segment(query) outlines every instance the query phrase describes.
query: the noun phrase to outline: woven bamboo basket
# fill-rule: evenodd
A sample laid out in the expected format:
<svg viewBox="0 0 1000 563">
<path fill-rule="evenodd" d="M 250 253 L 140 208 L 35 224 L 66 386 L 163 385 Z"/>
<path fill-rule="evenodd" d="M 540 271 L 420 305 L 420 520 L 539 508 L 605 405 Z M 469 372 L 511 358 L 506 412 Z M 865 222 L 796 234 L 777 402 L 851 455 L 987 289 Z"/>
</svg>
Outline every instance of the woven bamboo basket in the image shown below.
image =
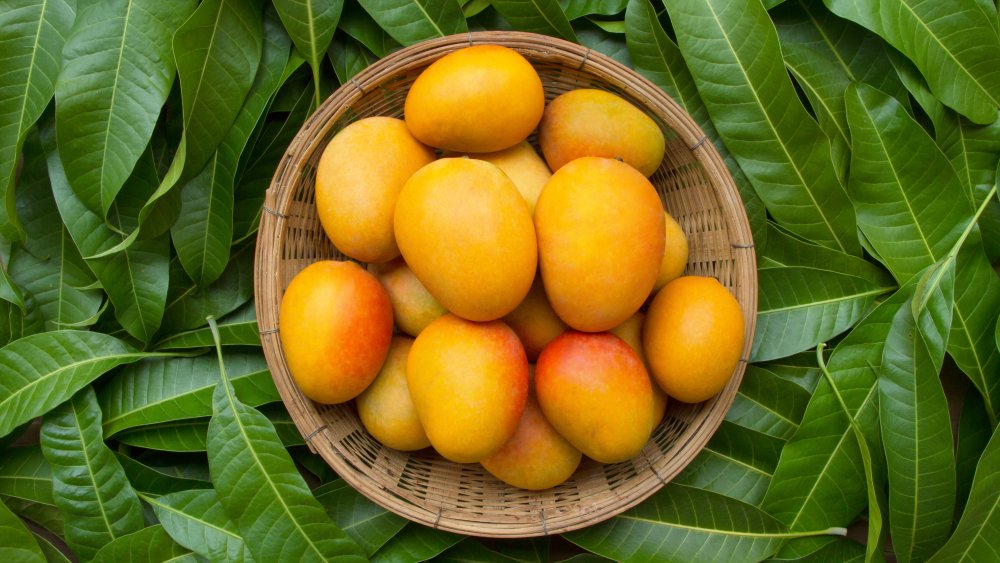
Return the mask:
<svg viewBox="0 0 1000 563">
<path fill-rule="evenodd" d="M 514 32 L 479 32 L 440 38 L 404 48 L 375 63 L 337 90 L 306 122 L 285 153 L 266 196 L 258 238 L 255 271 L 256 303 L 261 340 L 270 370 L 287 409 L 311 450 L 320 454 L 343 479 L 374 502 L 410 520 L 443 530 L 485 537 L 527 537 L 554 534 L 585 527 L 622 512 L 650 496 L 680 472 L 701 450 L 723 419 L 738 390 L 753 337 L 757 295 L 755 259 L 749 223 L 737 191 L 722 159 L 694 121 L 665 93 L 624 65 L 582 46 L 546 36 Z M 423 68 L 447 53 L 472 44 L 502 44 L 519 52 L 535 66 L 542 80 L 547 100 L 574 88 L 600 88 L 614 92 L 646 111 L 661 127 L 667 139 L 666 158 L 652 178 L 667 211 L 678 220 L 688 238 L 691 252 L 685 273 L 715 277 L 737 297 L 746 321 L 744 354 L 729 383 L 717 397 L 699 404 L 670 403 L 665 416 L 641 454 L 626 462 L 604 465 L 585 459 L 569 482 L 542 492 L 524 491 L 498 481 L 477 464 L 455 464 L 428 450 L 409 454 L 383 447 L 364 430 L 353 404 L 319 405 L 302 396 L 288 370 L 278 335 L 279 304 L 285 287 L 296 273 L 314 261 L 325 259 L 347 260 L 331 245 L 320 225 L 314 203 L 314 176 L 321 153 L 334 134 L 354 120 L 372 115 L 402 116 L 406 90 Z"/>
</svg>

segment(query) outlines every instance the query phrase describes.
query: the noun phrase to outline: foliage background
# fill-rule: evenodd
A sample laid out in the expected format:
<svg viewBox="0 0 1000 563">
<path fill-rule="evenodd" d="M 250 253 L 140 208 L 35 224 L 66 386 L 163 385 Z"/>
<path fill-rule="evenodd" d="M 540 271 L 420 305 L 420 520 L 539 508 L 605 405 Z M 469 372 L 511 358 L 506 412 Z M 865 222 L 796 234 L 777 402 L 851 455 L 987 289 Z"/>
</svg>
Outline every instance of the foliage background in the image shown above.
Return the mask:
<svg viewBox="0 0 1000 563">
<path fill-rule="evenodd" d="M 429 559 L 473 561 L 722 560 L 838 561 L 880 559 L 889 549 L 901 561 L 993 561 L 1000 549 L 1000 442 L 995 431 L 1000 403 L 1000 278 L 1000 203 L 995 196 L 1000 137 L 1000 19 L 991 0 L 665 0 L 665 6 L 645 0 L 272 0 L 0 0 L 0 260 L 0 560 L 168 560 Z M 733 408 L 708 446 L 675 482 L 631 512 L 561 538 L 485 543 L 409 524 L 363 499 L 309 452 L 280 403 L 260 352 L 252 300 L 252 253 L 263 194 L 284 148 L 318 102 L 378 57 L 426 38 L 480 29 L 522 29 L 575 40 L 630 65 L 668 92 L 697 120 L 725 158 L 743 195 L 758 249 L 761 300 L 753 358 Z M 868 530 L 865 545 L 836 535 L 850 524 Z M 215 356 L 207 316 L 218 318 L 219 354 Z M 964 400 L 948 405 L 940 376 Z"/>
</svg>

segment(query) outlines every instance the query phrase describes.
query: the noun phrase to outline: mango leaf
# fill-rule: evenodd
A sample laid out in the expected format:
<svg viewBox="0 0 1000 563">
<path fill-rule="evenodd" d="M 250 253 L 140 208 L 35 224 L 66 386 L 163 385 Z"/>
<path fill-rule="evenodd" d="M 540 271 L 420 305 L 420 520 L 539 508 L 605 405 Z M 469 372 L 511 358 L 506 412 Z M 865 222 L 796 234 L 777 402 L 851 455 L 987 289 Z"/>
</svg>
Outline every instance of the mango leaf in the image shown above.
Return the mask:
<svg viewBox="0 0 1000 563">
<path fill-rule="evenodd" d="M 799 534 L 788 533 L 778 521 L 752 506 L 712 492 L 676 484 L 670 484 L 638 506 L 610 519 L 585 529 L 565 534 L 565 538 L 589 551 L 617 560 L 642 561 L 688 561 L 697 559 L 725 561 L 759 561 L 775 553 L 783 540 L 804 535 L 831 533 L 844 534 L 843 528 Z"/>
<path fill-rule="evenodd" d="M 833 563 L 860 563 L 865 561 L 865 548 L 853 540 L 826 536 L 828 537 L 813 537 L 793 539 L 785 543 L 774 557 L 766 560 L 770 562 Z"/>
<path fill-rule="evenodd" d="M 288 60 L 291 41 L 270 9 L 266 14 L 263 23 L 265 35 L 260 65 L 246 99 L 233 124 L 214 154 L 203 169 L 180 188 L 181 213 L 171 228 L 172 239 L 179 259 L 186 273 L 200 287 L 205 287 L 221 275 L 229 261 L 233 234 L 234 184 L 240 155 L 244 150 L 256 124 L 280 84 L 281 74 Z"/>
<path fill-rule="evenodd" d="M 9 250 L 0 260 L 0 300 L 5 301 L 9 304 L 16 306 L 23 314 L 27 312 L 24 302 L 23 294 L 11 278 L 7 270 L 10 258 Z"/>
<path fill-rule="evenodd" d="M 3 497 L 3 502 L 14 512 L 23 519 L 37 525 L 62 540 L 64 533 L 65 514 L 53 505 L 30 501 L 13 497 Z"/>
<path fill-rule="evenodd" d="M 824 0 L 827 7 L 838 16 L 854 21 L 879 35 L 913 62 L 927 81 L 935 96 L 976 123 L 987 124 L 997 119 L 997 108 L 1000 104 L 1000 69 L 994 62 L 1000 58 L 1000 44 L 995 21 L 980 9 L 977 0 L 957 0 L 948 4 L 925 0 Z"/>
<path fill-rule="evenodd" d="M 66 554 L 62 546 L 58 547 L 53 544 L 51 539 L 42 534 L 32 530 L 35 539 L 45 558 L 48 563 L 71 563 Z"/>
<path fill-rule="evenodd" d="M 208 489 L 177 492 L 157 498 L 142 496 L 144 500 L 152 506 L 157 517 L 164 528 L 177 543 L 212 561 L 254 561 L 238 533 L 235 524 L 230 520 L 218 499 L 215 489 Z"/>
<path fill-rule="evenodd" d="M 769 370 L 752 364 L 747 369 L 735 400 L 726 414 L 726 420 L 779 439 L 783 441 L 789 439 L 797 430 L 810 397 L 810 393 L 795 383 L 781 377 Z"/>
<path fill-rule="evenodd" d="M 314 98 L 317 104 L 322 98 L 320 77 L 324 55 L 329 47 L 339 22 L 344 5 L 344 0 L 275 0 L 274 5 L 284 26 L 299 52 L 306 58 L 313 72 L 313 82 L 315 87 Z"/>
<path fill-rule="evenodd" d="M 995 182 L 997 157 L 1000 153 L 1000 120 L 984 126 L 973 124 L 966 119 L 952 112 L 948 112 L 936 137 L 936 141 L 951 162 L 963 184 L 969 189 L 971 194 L 973 189 L 978 186 L 989 188 Z"/>
<path fill-rule="evenodd" d="M 344 481 L 339 479 L 320 486 L 313 490 L 314 497 L 326 508 L 331 520 L 363 548 L 367 555 L 371 556 L 404 527 L 407 520 L 373 503 Z"/>
<path fill-rule="evenodd" d="M 849 524 L 867 504 L 866 476 L 858 445 L 839 400 L 828 382 L 823 379 L 818 385 L 807 407 L 797 432 L 783 449 L 770 486 L 761 505 L 763 509 L 794 531 Z M 877 370 L 881 364 L 885 342 L 893 319 L 898 311 L 908 304 L 915 290 L 916 279 L 903 286 L 862 319 L 835 348 L 828 361 L 828 370 L 845 405 L 864 433 L 864 437 L 872 453 L 874 482 L 883 482 L 885 461 L 880 454 L 882 442 L 879 432 Z"/>
<path fill-rule="evenodd" d="M 87 209 L 103 218 L 147 145 L 174 78 L 174 65 L 170 47 L 171 36 L 193 9 L 195 3 L 190 0 L 168 4 L 154 0 L 104 0 L 83 3 L 63 52 L 64 62 L 55 88 L 56 106 L 56 130 L 60 140 L 58 150 L 73 192 Z"/>
<path fill-rule="evenodd" d="M 714 492 L 753 505 L 759 505 L 768 487 L 784 441 L 776 437 L 753 430 L 729 421 L 724 420 L 709 442 L 672 482 Z"/>
<path fill-rule="evenodd" d="M 593 50 L 609 56 L 626 66 L 631 67 L 632 65 L 624 35 L 624 22 L 598 23 L 589 19 L 581 19 L 573 23 L 572 27 L 576 34 L 579 43 Z M 608 29 L 621 28 L 614 33 L 609 33 Z"/>
<path fill-rule="evenodd" d="M 549 543 L 547 538 L 517 541 L 510 541 L 494 546 L 497 550 L 489 548 L 481 542 L 471 538 L 467 538 L 434 559 L 435 562 L 464 563 L 547 563 L 549 559 Z"/>
<path fill-rule="evenodd" d="M 344 6 L 339 25 L 339 29 L 359 42 L 378 57 L 383 57 L 402 46 L 390 36 L 358 5 L 352 2 Z M 483 4 L 488 5 L 488 1 Z"/>
<path fill-rule="evenodd" d="M 679 1 L 667 0 L 665 4 L 677 33 L 679 47 L 717 130 L 775 219 L 789 230 L 813 242 L 851 254 L 860 254 L 853 207 L 836 172 L 831 156 L 829 140 L 800 103 L 784 68 L 776 31 L 763 6 L 757 1 L 729 2 L 718 0 Z"/>
<path fill-rule="evenodd" d="M 204 326 L 207 316 L 220 317 L 232 312 L 249 300 L 253 294 L 253 245 L 246 244 L 234 252 L 231 259 L 220 277 L 210 285 L 201 287 L 186 277 L 176 261 L 171 264 L 171 283 L 164 312 L 162 331 L 166 333 L 178 332 Z"/>
<path fill-rule="evenodd" d="M 777 377 L 795 384 L 808 392 L 810 396 L 814 393 L 819 381 L 823 376 L 817 364 L 815 353 L 808 351 L 769 362 L 753 364 L 754 369 L 765 370 Z"/>
<path fill-rule="evenodd" d="M 101 412 L 92 388 L 88 387 L 44 416 L 40 436 L 42 450 L 52 469 L 54 501 L 67 517 L 65 528 L 67 544 L 83 559 L 90 560 L 101 548 L 118 538 L 143 528 L 142 510 L 138 498 L 116 458 L 104 443 L 101 431 Z"/>
<path fill-rule="evenodd" d="M 44 331 L 44 322 L 38 308 L 35 304 L 33 296 L 29 294 L 24 296 L 25 306 L 23 310 L 7 301 L 0 301 L 0 346 L 4 346 L 14 340 L 40 332 Z"/>
<path fill-rule="evenodd" d="M 992 428 L 982 398 L 975 389 L 970 387 L 965 394 L 962 404 L 958 427 L 956 453 L 956 500 L 955 521 L 961 515 L 968 499 L 976 467 L 986 446 L 990 439 Z"/>
<path fill-rule="evenodd" d="M 210 159 L 234 122 L 251 87 L 261 59 L 262 43 L 262 18 L 258 3 L 227 0 L 209 0 L 202 3 L 174 33 L 172 47 L 179 77 L 183 104 L 185 149 L 184 176 L 198 172 Z"/>
<path fill-rule="evenodd" d="M 893 279 L 886 271 L 867 260 L 801 240 L 774 223 L 767 222 L 767 242 L 758 258 L 758 265 L 760 269 L 798 266 L 831 271 L 862 278 L 882 287 L 892 286 Z"/>
<path fill-rule="evenodd" d="M 790 267 L 761 269 L 758 274 L 759 293 L 757 324 L 751 356 L 751 361 L 763 361 L 788 355 L 808 349 L 839 334 L 857 323 L 874 302 L 876 297 L 892 290 L 892 286 L 879 286 L 865 279 L 828 270 L 794 266 Z"/>
<path fill-rule="evenodd" d="M 849 188 L 858 213 L 858 225 L 885 261 L 888 268 L 901 284 L 931 264 L 943 258 L 953 247 L 972 215 L 971 205 L 957 176 L 942 152 L 896 100 L 869 86 L 861 84 L 851 87 L 846 95 L 847 111 L 853 145 Z"/>
<path fill-rule="evenodd" d="M 763 203 L 744 173 L 720 137 L 699 94 L 693 78 L 677 46 L 664 31 L 650 0 L 631 0 L 626 9 L 625 18 L 627 47 L 635 70 L 649 79 L 671 96 L 698 124 L 706 136 L 710 139 L 725 162 L 738 188 L 747 213 L 755 243 L 759 247 L 763 247 L 766 237 L 766 211 Z"/>
<path fill-rule="evenodd" d="M 377 57 L 356 41 L 342 34 L 335 36 L 328 52 L 328 56 L 338 80 L 342 84 L 348 82 L 358 73 L 376 61 Z"/>
<path fill-rule="evenodd" d="M 211 355 L 187 358 L 155 358 L 136 363 L 119 372 L 101 387 L 99 398 L 104 415 L 104 432 L 108 437 L 129 428 L 165 422 L 208 416 L 212 415 L 212 393 L 218 378 L 218 363 Z M 280 400 L 263 357 L 259 352 L 233 351 L 224 354 L 232 383 L 240 400 L 253 406 Z"/>
<path fill-rule="evenodd" d="M 21 424 L 43 414 L 68 399 L 98 377 L 116 366 L 133 362 L 148 356 L 135 350 L 120 340 L 109 335 L 85 331 L 62 330 L 28 336 L 9 344 L 0 350 L 0 436 L 4 436 Z"/>
<path fill-rule="evenodd" d="M 0 234 L 12 240 L 21 238 L 20 225 L 15 208 L 14 177 L 21 148 L 29 129 L 40 116 L 53 96 L 62 58 L 61 53 L 75 18 L 76 0 L 6 0 L 0 4 L 0 43 L 4 46 L 0 59 L 0 73 L 4 78 L 0 89 L 0 193 Z"/>
<path fill-rule="evenodd" d="M 994 430 L 977 466 L 968 503 L 954 532 L 941 549 L 930 558 L 931 562 L 989 561 L 995 558 L 1000 549 L 1000 437 L 1000 432 Z"/>
<path fill-rule="evenodd" d="M 576 43 L 577 39 L 567 18 L 557 0 L 493 0 L 491 4 L 511 25 L 513 29 L 560 37 Z"/>
<path fill-rule="evenodd" d="M 207 481 L 187 478 L 166 473 L 156 468 L 148 466 L 120 452 L 115 452 L 116 457 L 122 466 L 129 481 L 139 494 L 153 495 L 157 496 L 196 489 L 210 489 L 212 484 Z"/>
<path fill-rule="evenodd" d="M 168 284 L 168 242 L 165 237 L 140 241 L 125 251 L 105 257 L 88 259 L 87 263 L 103 286 L 115 310 L 115 317 L 128 333 L 144 342 L 149 342 L 161 322 Z M 71 189 L 55 146 L 55 132 L 51 126 L 43 124 L 41 132 L 42 142 L 46 152 L 50 182 L 62 220 L 77 247 L 85 257 L 94 255 L 121 242 L 124 236 L 109 228 L 101 216 L 89 210 Z"/>
<path fill-rule="evenodd" d="M 914 65 L 912 61 L 894 49 L 888 49 L 889 58 L 902 82 L 909 92 L 913 99 L 917 102 L 917 106 L 912 108 L 911 114 L 929 134 L 933 134 L 942 128 L 948 111 L 944 105 L 931 91 L 926 81 Z M 923 111 L 923 116 L 918 109 Z"/>
<path fill-rule="evenodd" d="M 567 19 L 572 20 L 587 16 L 595 15 L 610 16 L 619 14 L 626 9 L 629 0 L 559 0 L 559 3 Z"/>
<path fill-rule="evenodd" d="M 299 559 L 307 557 L 329 558 L 341 556 L 346 560 L 365 561 L 362 549 L 333 523 L 313 496 L 279 440 L 273 426 L 264 415 L 239 401 L 229 380 L 223 360 L 221 347 L 217 347 L 221 376 L 213 397 L 213 414 L 208 431 L 208 456 L 212 479 L 223 507 L 233 520 L 256 560 L 269 561 L 285 558 Z"/>
<path fill-rule="evenodd" d="M 9 496 L 40 503 L 54 505 L 52 494 L 52 479 L 51 470 L 39 447 L 35 446 L 23 446 L 4 449 L 3 455 L 0 459 L 0 495 Z"/>
<path fill-rule="evenodd" d="M 0 501 L 0 533 L 4 539 L 0 549 L 0 556 L 5 561 L 12 561 L 28 563 L 42 563 L 46 560 L 38 544 L 23 522 L 4 503 Z"/>
<path fill-rule="evenodd" d="M 207 443 L 208 421 L 203 418 L 174 421 L 127 430 L 115 436 L 115 439 L 124 444 L 135 447 L 166 452 L 206 452 Z"/>
<path fill-rule="evenodd" d="M 388 563 L 398 561 L 407 561 L 420 562 L 429 560 L 445 551 L 464 539 L 465 536 L 437 530 L 409 522 L 405 527 L 370 558 L 373 563 Z"/>
<path fill-rule="evenodd" d="M 405 46 L 427 39 L 459 33 L 466 33 L 468 29 L 461 8 L 456 0 L 358 0 L 362 7 L 393 39 Z"/>
<path fill-rule="evenodd" d="M 189 551 L 173 541 L 162 525 L 154 525 L 117 538 L 99 551 L 93 558 L 92 563 L 115 563 L 126 561 L 137 563 L 176 562 Z"/>
<path fill-rule="evenodd" d="M 254 303 L 250 301 L 219 321 L 220 344 L 224 346 L 261 346 L 260 338 Z M 203 328 L 180 332 L 165 338 L 155 345 L 156 349 L 165 350 L 213 346 L 211 330 L 208 326 Z"/>
</svg>

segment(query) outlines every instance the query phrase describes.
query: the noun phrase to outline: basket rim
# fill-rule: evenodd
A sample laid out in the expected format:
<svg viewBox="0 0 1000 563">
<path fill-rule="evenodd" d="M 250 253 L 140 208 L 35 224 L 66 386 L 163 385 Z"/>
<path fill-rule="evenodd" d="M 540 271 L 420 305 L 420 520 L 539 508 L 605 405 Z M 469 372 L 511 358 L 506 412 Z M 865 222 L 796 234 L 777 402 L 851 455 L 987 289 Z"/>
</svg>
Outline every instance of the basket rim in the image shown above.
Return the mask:
<svg viewBox="0 0 1000 563">
<path fill-rule="evenodd" d="M 527 32 L 481 31 L 439 37 L 405 47 L 383 57 L 340 86 L 304 123 L 281 158 L 266 194 L 258 234 L 254 273 L 255 302 L 257 309 L 258 327 L 266 360 L 283 402 L 311 451 L 320 454 L 342 479 L 378 505 L 409 520 L 441 530 L 483 537 L 533 537 L 561 533 L 589 526 L 630 509 L 658 491 L 699 453 L 720 425 L 734 398 L 747 364 L 755 330 L 757 303 L 757 278 L 755 254 L 749 222 L 737 188 L 723 160 L 697 124 L 672 98 L 643 76 L 615 60 L 592 49 L 561 39 Z M 292 193 L 283 193 L 282 187 L 291 184 L 299 174 L 304 155 L 310 155 L 324 144 L 325 135 L 337 119 L 360 99 L 385 80 L 410 66 L 423 67 L 428 57 L 437 58 L 464 46 L 500 43 L 523 53 L 534 51 L 546 53 L 557 52 L 580 61 L 576 71 L 588 71 L 605 80 L 618 79 L 629 94 L 642 100 L 646 106 L 664 110 L 672 120 L 665 124 L 682 140 L 710 180 L 711 188 L 723 208 L 738 270 L 747 274 L 741 307 L 745 317 L 744 345 L 739 363 L 726 387 L 706 405 L 708 417 L 698 425 L 692 424 L 675 439 L 680 452 L 694 452 L 683 460 L 668 459 L 658 465 L 649 460 L 648 471 L 635 477 L 644 480 L 636 493 L 568 518 L 558 514 L 548 518 L 540 507 L 540 521 L 532 523 L 485 522 L 459 512 L 427 509 L 409 503 L 366 475 L 367 468 L 354 466 L 340 450 L 318 408 L 278 374 L 289 377 L 278 335 L 278 303 L 283 292 L 279 267 Z M 333 106 L 340 109 L 329 116 L 323 112 Z"/>
</svg>

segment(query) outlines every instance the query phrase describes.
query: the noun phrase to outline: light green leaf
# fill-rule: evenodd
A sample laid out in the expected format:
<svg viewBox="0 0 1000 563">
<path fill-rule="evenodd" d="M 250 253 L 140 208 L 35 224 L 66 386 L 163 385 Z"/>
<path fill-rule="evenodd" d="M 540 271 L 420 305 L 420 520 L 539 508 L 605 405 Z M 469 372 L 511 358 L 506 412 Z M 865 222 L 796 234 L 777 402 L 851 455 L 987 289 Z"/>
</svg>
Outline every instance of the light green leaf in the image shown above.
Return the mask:
<svg viewBox="0 0 1000 563">
<path fill-rule="evenodd" d="M 935 96 L 976 123 L 990 123 L 997 118 L 997 108 L 1000 104 L 1000 66 L 995 64 L 1000 58 L 1000 45 L 996 25 L 979 7 L 976 0 L 956 0 L 946 3 L 928 0 L 824 0 L 827 7 L 839 16 L 856 22 L 879 35 L 913 62 L 928 82 Z"/>
<path fill-rule="evenodd" d="M 162 333 L 173 333 L 204 326 L 206 316 L 221 317 L 232 312 L 251 299 L 253 292 L 253 245 L 245 244 L 234 252 L 228 264 L 220 277 L 210 285 L 201 287 L 186 277 L 176 261 L 171 263 L 171 275 L 172 281 L 167 298 L 162 325 Z"/>
<path fill-rule="evenodd" d="M 275 0 L 274 5 L 284 25 L 296 47 L 309 63 L 313 73 L 313 81 L 315 89 L 314 98 L 318 102 L 323 98 L 321 90 L 321 75 L 323 58 L 331 42 L 338 25 L 344 5 L 344 0 Z"/>
<path fill-rule="evenodd" d="M 968 503 L 954 532 L 941 549 L 929 561 L 945 563 L 986 562 L 995 560 L 1000 550 L 1000 436 L 1000 431 L 995 430 L 977 466 Z"/>
<path fill-rule="evenodd" d="M 273 426 L 264 415 L 239 401 L 227 376 L 220 347 L 217 347 L 221 376 L 213 397 L 213 414 L 208 431 L 208 456 L 212 479 L 221 502 L 247 544 L 255 559 L 262 561 L 312 558 L 321 560 L 340 556 L 346 561 L 365 561 L 362 549 L 333 523 L 313 496 L 278 437 Z"/>
<path fill-rule="evenodd" d="M 860 254 L 853 207 L 837 175 L 831 156 L 829 140 L 799 101 L 793 86 L 785 71 L 776 30 L 763 6 L 756 0 L 733 2 L 721 0 L 665 0 L 677 36 L 679 47 L 717 130 L 775 219 L 787 229 L 813 242 L 851 254 Z"/>
<path fill-rule="evenodd" d="M 406 524 L 407 520 L 375 504 L 341 479 L 320 486 L 313 490 L 314 497 L 326 508 L 331 520 L 360 545 L 368 556 L 372 555 L 403 528 Z"/>
<path fill-rule="evenodd" d="M 956 500 L 955 521 L 961 515 L 967 502 L 977 465 L 992 433 L 992 428 L 982 398 L 974 387 L 970 387 L 964 395 L 958 426 L 956 453 Z"/>
<path fill-rule="evenodd" d="M 774 223 L 767 222 L 767 242 L 758 258 L 758 267 L 762 269 L 798 266 L 831 271 L 862 278 L 881 287 L 887 287 L 893 285 L 893 279 L 886 271 L 867 260 L 824 247 L 806 242 L 792 235 Z"/>
<path fill-rule="evenodd" d="M 136 361 L 148 355 L 136 351 L 123 342 L 109 335 L 84 331 L 64 330 L 32 335 L 11 343 L 0 350 L 0 436 L 6 435 L 19 425 L 45 413 L 66 400 L 98 377 L 116 366 Z"/>
<path fill-rule="evenodd" d="M 757 320 L 751 359 L 755 361 L 774 359 L 812 348 L 851 327 L 867 312 L 877 297 L 892 290 L 893 286 L 879 286 L 865 279 L 827 270 L 793 266 L 793 267 L 760 269 L 758 273 L 759 296 Z"/>
<path fill-rule="evenodd" d="M 782 440 L 787 440 L 794 434 L 798 427 L 811 395 L 807 390 L 763 367 L 751 365 L 746 370 L 735 400 L 726 414 L 726 420 Z"/>
<path fill-rule="evenodd" d="M 133 364 L 122 370 L 100 388 L 99 397 L 104 415 L 104 431 L 107 436 L 112 436 L 128 428 L 165 422 L 208 416 L 212 415 L 212 393 L 218 378 L 218 362 L 210 355 L 187 358 L 154 358 Z M 269 371 L 262 355 L 256 352 L 238 350 L 226 353 L 225 357 L 232 383 L 240 400 L 253 406 L 280 400 Z"/>
<path fill-rule="evenodd" d="M 619 14 L 625 10 L 629 0 L 559 0 L 559 3 L 567 19 L 572 20 L 587 16 L 595 15 L 610 16 Z"/>
<path fill-rule="evenodd" d="M 117 538 L 141 529 L 143 525 L 142 511 L 139 500 L 116 458 L 104 443 L 101 431 L 101 413 L 93 390 L 87 387 L 57 408 L 48 413 L 43 420 L 40 436 L 42 450 L 52 469 L 54 501 L 67 517 L 65 525 L 66 540 L 75 553 L 85 560 L 89 560 L 102 548 Z"/>
<path fill-rule="evenodd" d="M 230 520 L 218 499 L 216 492 L 212 489 L 177 492 L 157 498 L 143 496 L 143 500 L 150 504 L 164 528 L 177 543 L 212 561 L 254 561 L 236 529 L 236 525 Z"/>
<path fill-rule="evenodd" d="M 411 561 L 415 563 L 429 560 L 461 541 L 464 536 L 426 527 L 413 523 L 408 523 L 401 532 L 396 535 L 371 558 L 373 563 L 388 563 L 400 561 Z"/>
<path fill-rule="evenodd" d="M 120 452 L 114 452 L 129 481 L 137 492 L 149 495 L 165 495 L 176 492 L 197 489 L 210 489 L 212 484 L 207 481 L 187 478 L 166 473 L 156 468 L 148 466 Z"/>
<path fill-rule="evenodd" d="M 254 303 L 251 301 L 220 320 L 218 325 L 220 336 L 220 344 L 224 346 L 261 346 L 261 344 Z M 211 330 L 207 327 L 184 331 L 164 338 L 154 348 L 164 350 L 213 346 Z"/>
<path fill-rule="evenodd" d="M 715 493 L 676 484 L 670 484 L 638 506 L 610 519 L 585 529 L 565 534 L 566 539 L 594 553 L 617 560 L 640 561 L 758 561 L 772 555 L 784 540 L 802 535 L 820 535 L 823 531 L 801 534 L 788 533 L 779 522 L 752 506 Z M 829 530 L 843 536 L 844 530 Z"/>
<path fill-rule="evenodd" d="M 174 65 L 170 48 L 170 36 L 191 12 L 195 3 L 190 0 L 170 4 L 154 0 L 103 0 L 82 3 L 76 23 L 63 51 L 63 64 L 55 90 L 56 103 L 56 127 L 59 140 L 58 150 L 72 190 L 87 209 L 103 218 L 147 145 L 174 79 Z"/>
<path fill-rule="evenodd" d="M 752 505 L 759 505 L 768 487 L 784 441 L 773 436 L 755 431 L 730 421 L 723 421 L 709 442 L 672 482 L 718 493 Z"/>
<path fill-rule="evenodd" d="M 390 36 L 358 5 L 352 2 L 345 6 L 340 19 L 339 29 L 359 42 L 378 57 L 383 57 L 402 46 Z M 487 7 L 489 2 L 483 2 Z"/>
<path fill-rule="evenodd" d="M 403 45 L 409 45 L 427 39 L 459 33 L 466 33 L 468 29 L 461 8 L 456 0 L 358 0 L 362 7 L 392 38 Z"/>
<path fill-rule="evenodd" d="M 21 147 L 30 128 L 40 116 L 53 96 L 62 58 L 61 53 L 75 18 L 76 0 L 6 0 L 0 4 L 0 45 L 4 46 L 0 54 L 0 75 L 4 76 L 0 88 L 0 193 L 0 234 L 10 239 L 21 238 L 20 225 L 15 209 L 14 178 Z"/>
<path fill-rule="evenodd" d="M 117 563 L 125 561 L 132 563 L 163 563 L 177 561 L 189 551 L 174 542 L 161 525 L 154 525 L 120 537 L 107 545 L 98 552 L 93 559 L 93 563 Z"/>
<path fill-rule="evenodd" d="M 567 18 L 557 0 L 493 0 L 491 4 L 511 25 L 513 29 L 561 37 L 570 41 L 578 41 Z"/>
<path fill-rule="evenodd" d="M 52 494 L 52 479 L 51 470 L 39 447 L 35 446 L 23 446 L 5 449 L 0 457 L 0 494 L 49 505 L 54 505 Z"/>
<path fill-rule="evenodd" d="M 819 382 L 822 377 L 822 373 L 817 365 L 815 353 L 807 351 L 802 353 L 768 362 L 754 364 L 753 368 L 765 370 L 775 376 L 795 384 L 808 392 L 810 396 L 814 393 Z"/>
<path fill-rule="evenodd" d="M 766 211 L 763 203 L 746 176 L 723 142 L 709 116 L 707 108 L 699 95 L 694 81 L 677 46 L 664 31 L 650 0 L 630 0 L 625 14 L 626 42 L 635 70 L 647 77 L 674 99 L 698 124 L 724 160 L 739 191 L 747 213 L 755 243 L 759 247 L 763 247 L 765 240 Z"/>
<path fill-rule="evenodd" d="M 41 563 L 46 560 L 38 544 L 23 522 L 4 503 L 0 501 L 0 537 L 3 537 L 3 541 L 0 545 L 0 558 L 5 561 L 32 563 L 36 562 Z"/>
</svg>

